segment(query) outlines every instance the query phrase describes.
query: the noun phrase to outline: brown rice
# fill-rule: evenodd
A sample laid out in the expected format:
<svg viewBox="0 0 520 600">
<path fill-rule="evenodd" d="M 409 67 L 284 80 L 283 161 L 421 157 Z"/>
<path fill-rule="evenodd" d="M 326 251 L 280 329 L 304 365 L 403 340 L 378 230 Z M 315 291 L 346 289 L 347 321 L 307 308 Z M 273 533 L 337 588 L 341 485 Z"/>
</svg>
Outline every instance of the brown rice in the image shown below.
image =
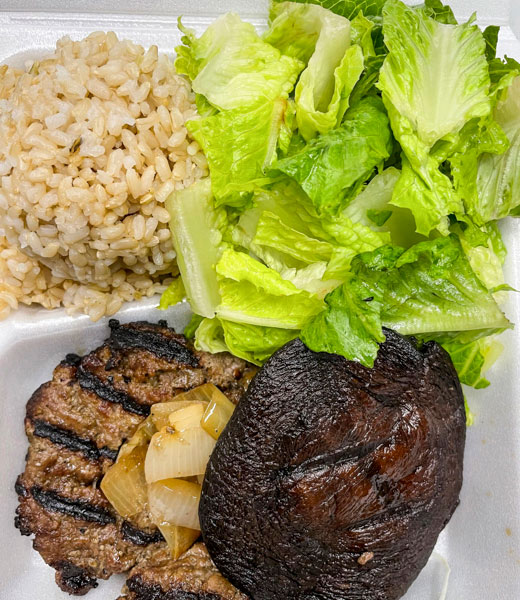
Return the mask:
<svg viewBox="0 0 520 600">
<path fill-rule="evenodd" d="M 207 162 L 196 142 L 189 139 L 184 123 L 196 116 L 194 96 L 187 80 L 175 73 L 172 61 L 153 46 L 147 51 L 128 41 L 120 41 L 115 34 L 98 32 L 77 43 L 66 37 L 60 40 L 53 55 L 31 65 L 25 73 L 5 66 L 0 68 L 0 318 L 4 317 L 20 303 L 37 303 L 49 309 L 63 305 L 70 311 L 83 311 L 95 320 L 117 311 L 123 302 L 162 292 L 176 269 L 164 201 L 171 192 L 207 175 Z"/>
</svg>

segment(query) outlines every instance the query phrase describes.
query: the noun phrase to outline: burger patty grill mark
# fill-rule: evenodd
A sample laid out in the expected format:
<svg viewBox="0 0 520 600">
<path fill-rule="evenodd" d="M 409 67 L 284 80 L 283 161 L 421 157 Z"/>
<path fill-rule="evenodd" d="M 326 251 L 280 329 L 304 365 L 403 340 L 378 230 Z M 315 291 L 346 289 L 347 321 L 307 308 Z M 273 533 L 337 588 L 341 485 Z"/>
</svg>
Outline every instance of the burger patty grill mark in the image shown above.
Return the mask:
<svg viewBox="0 0 520 600">
<path fill-rule="evenodd" d="M 73 432 L 56 426 L 38 419 L 33 422 L 34 429 L 32 435 L 51 440 L 54 444 L 62 446 L 70 450 L 81 452 L 88 458 L 92 460 L 99 460 L 102 456 L 112 461 L 116 461 L 118 451 L 107 447 L 98 448 L 92 440 L 80 437 Z"/>
<path fill-rule="evenodd" d="M 66 514 L 80 520 L 103 525 L 116 522 L 115 516 L 110 512 L 87 501 L 79 499 L 69 499 L 53 491 L 45 490 L 38 486 L 34 486 L 29 490 L 32 497 L 45 509 L 49 511 Z"/>
<path fill-rule="evenodd" d="M 124 521 L 121 528 L 121 532 L 124 539 L 129 542 L 138 546 L 146 546 L 164 541 L 164 538 L 158 529 L 152 533 L 148 533 L 134 526 L 128 521 Z"/>
<path fill-rule="evenodd" d="M 124 410 L 144 417 L 150 414 L 150 405 L 143 405 L 123 391 L 116 389 L 112 384 L 110 378 L 106 382 L 101 381 L 98 377 L 89 371 L 88 371 L 82 363 L 78 368 L 77 374 L 78 382 L 83 389 L 93 393 L 104 400 L 112 403 L 121 405 Z"/>
<path fill-rule="evenodd" d="M 108 344 L 112 349 L 118 351 L 132 349 L 144 350 L 160 358 L 193 367 L 199 367 L 198 360 L 190 349 L 176 339 L 167 337 L 155 330 L 145 330 L 125 327 L 120 325 L 117 320 L 112 319 L 108 322 L 111 329 L 111 335 L 109 339 Z M 159 326 L 167 327 L 166 321 L 159 321 Z"/>
</svg>

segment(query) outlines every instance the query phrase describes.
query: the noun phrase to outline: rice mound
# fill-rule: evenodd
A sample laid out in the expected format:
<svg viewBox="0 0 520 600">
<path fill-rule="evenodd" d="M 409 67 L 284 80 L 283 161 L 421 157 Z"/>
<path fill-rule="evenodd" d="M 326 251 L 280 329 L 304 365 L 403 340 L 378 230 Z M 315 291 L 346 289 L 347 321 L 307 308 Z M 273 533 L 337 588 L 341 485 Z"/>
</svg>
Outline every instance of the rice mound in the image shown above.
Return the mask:
<svg viewBox="0 0 520 600">
<path fill-rule="evenodd" d="M 53 55 L 31 65 L 26 72 L 4 66 L 0 68 L 0 319 L 21 303 L 37 303 L 47 308 L 65 306 L 69 312 L 82 311 L 95 320 L 118 311 L 123 302 L 162 292 L 177 271 L 164 201 L 174 189 L 180 189 L 208 175 L 207 162 L 197 143 L 189 138 L 184 122 L 197 117 L 194 95 L 187 80 L 175 72 L 172 60 L 152 46 L 148 51 L 128 41 L 120 41 L 114 33 L 97 32 L 78 42 L 66 37 L 60 40 Z"/>
</svg>

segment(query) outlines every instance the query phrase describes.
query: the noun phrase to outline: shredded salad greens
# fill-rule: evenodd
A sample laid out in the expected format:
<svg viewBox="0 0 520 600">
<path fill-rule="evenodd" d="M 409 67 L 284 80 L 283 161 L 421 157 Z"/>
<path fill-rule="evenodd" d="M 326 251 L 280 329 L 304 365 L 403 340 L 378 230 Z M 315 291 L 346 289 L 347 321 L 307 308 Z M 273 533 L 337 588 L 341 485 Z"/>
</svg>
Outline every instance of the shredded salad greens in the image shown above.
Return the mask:
<svg viewBox="0 0 520 600">
<path fill-rule="evenodd" d="M 423 342 L 436 340 L 449 352 L 462 382 L 479 389 L 488 385 L 484 374 L 501 350 L 495 336 L 512 326 L 498 305 L 507 290 L 502 271 L 506 251 L 496 222 L 508 216 L 520 216 L 520 64 L 509 58 L 496 58 L 498 27 L 479 30 L 474 19 L 458 24 L 450 8 L 435 0 L 411 8 L 399 0 L 329 0 L 285 2 L 273 1 L 268 26 L 263 36 L 233 13 L 222 16 L 198 38 L 181 24 L 182 44 L 177 50 L 176 69 L 191 80 L 200 115 L 186 126 L 207 157 L 210 177 L 172 195 L 167 202 L 181 277 L 163 295 L 160 308 L 166 308 L 186 296 L 195 314 L 187 330 L 199 349 L 217 353 L 225 350 L 260 365 L 289 340 L 299 336 L 311 350 L 331 352 L 372 367 L 387 327 Z"/>
</svg>

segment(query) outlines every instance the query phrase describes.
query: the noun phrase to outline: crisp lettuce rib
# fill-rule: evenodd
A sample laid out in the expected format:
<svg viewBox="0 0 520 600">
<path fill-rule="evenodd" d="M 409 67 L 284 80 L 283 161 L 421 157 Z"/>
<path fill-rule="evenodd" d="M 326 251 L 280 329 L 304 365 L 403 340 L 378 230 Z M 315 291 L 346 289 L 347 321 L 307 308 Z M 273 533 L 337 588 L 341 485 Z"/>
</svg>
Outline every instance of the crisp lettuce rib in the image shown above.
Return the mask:
<svg viewBox="0 0 520 600">
<path fill-rule="evenodd" d="M 166 206 L 171 216 L 170 225 L 173 246 L 177 254 L 177 261 L 188 299 L 194 312 L 205 317 L 213 317 L 220 302 L 220 295 L 215 266 L 223 249 L 223 230 L 226 225 L 226 218 L 222 209 L 218 210 L 214 208 L 210 179 L 204 179 L 187 188 L 173 193 L 166 201 Z M 171 301 L 167 296 L 165 302 Z"/>
</svg>

